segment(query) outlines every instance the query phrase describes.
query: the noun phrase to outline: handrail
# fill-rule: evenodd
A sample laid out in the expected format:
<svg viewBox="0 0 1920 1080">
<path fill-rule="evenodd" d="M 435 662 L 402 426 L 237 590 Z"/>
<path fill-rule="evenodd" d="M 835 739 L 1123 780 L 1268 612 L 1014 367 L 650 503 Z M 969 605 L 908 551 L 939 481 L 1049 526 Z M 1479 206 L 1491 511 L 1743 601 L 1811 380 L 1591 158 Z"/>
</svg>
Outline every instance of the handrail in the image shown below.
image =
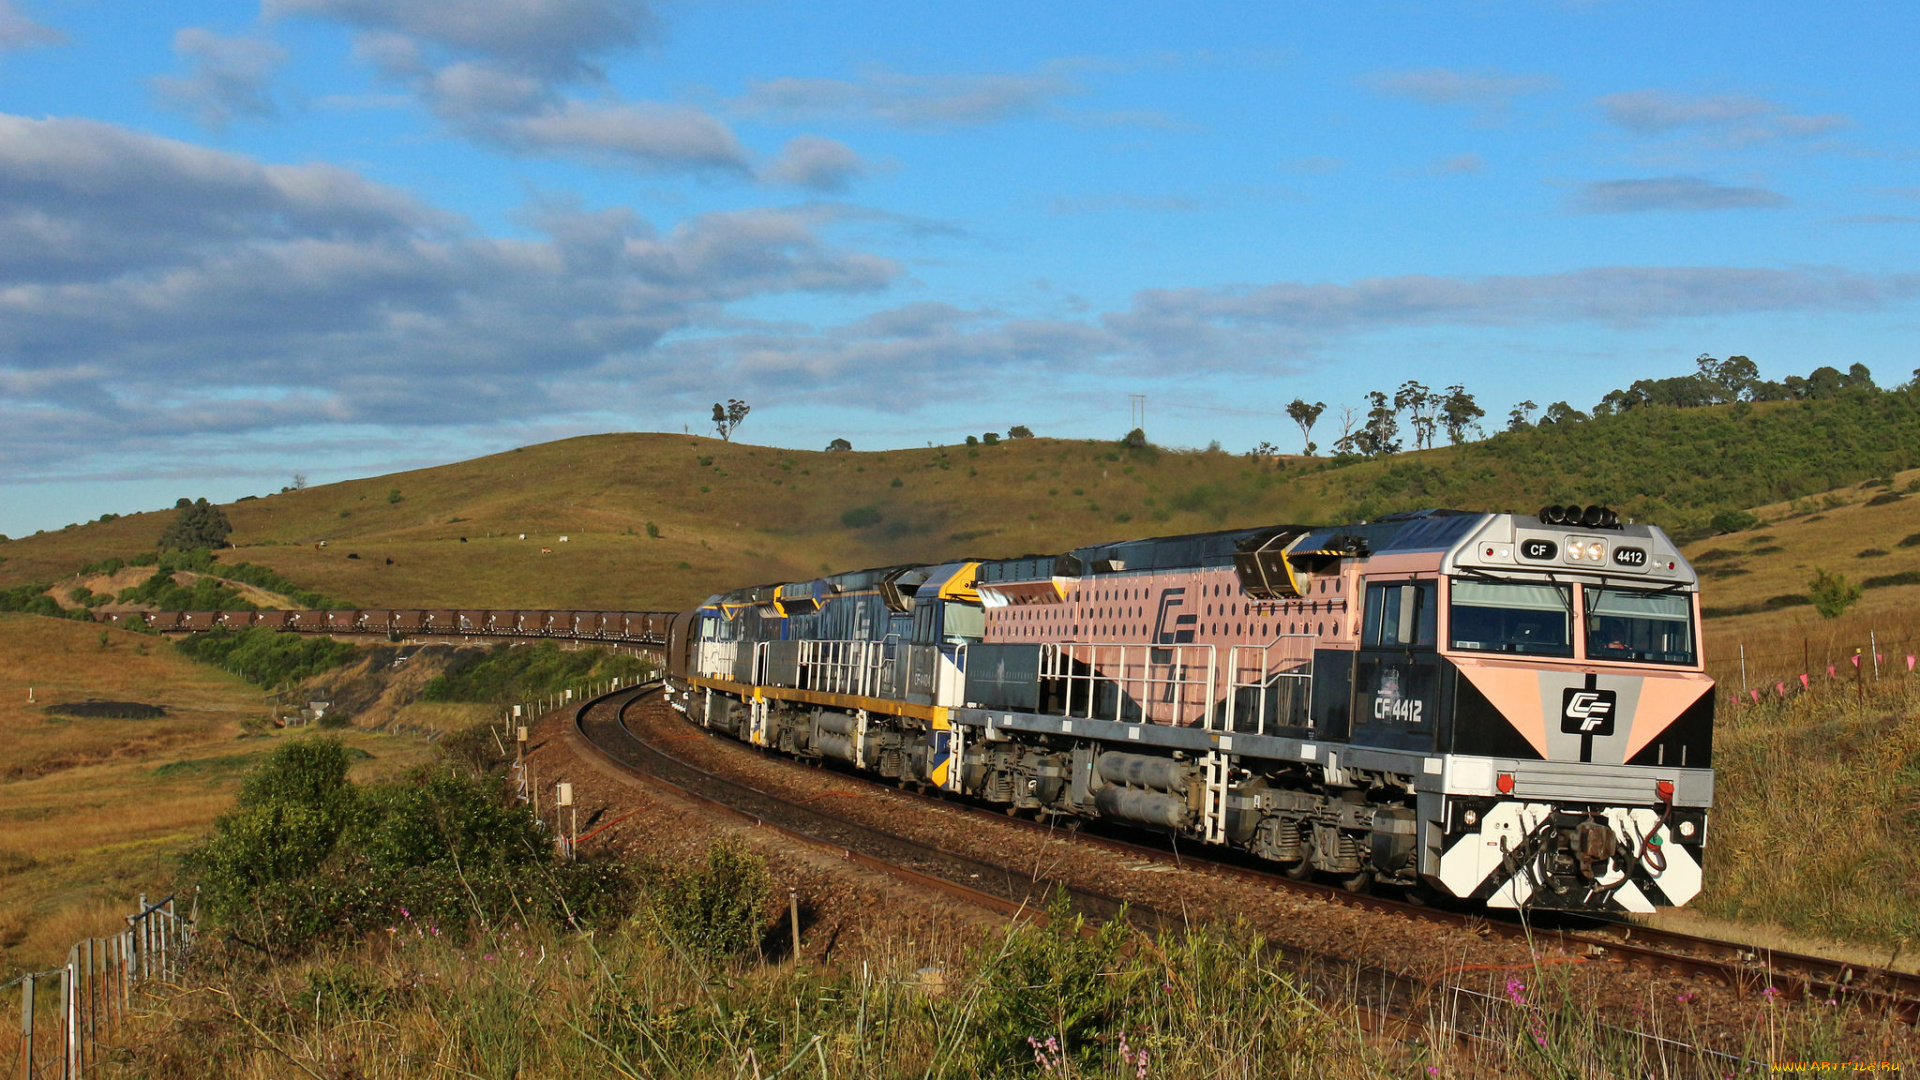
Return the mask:
<svg viewBox="0 0 1920 1080">
<path fill-rule="evenodd" d="M 1185 644 L 1050 642 L 1041 644 L 1040 668 L 1041 680 L 1058 680 L 1065 688 L 1064 716 L 1081 718 L 1187 726 L 1208 725 L 1215 708 L 1216 646 Z M 1109 696 L 1103 690 L 1107 685 L 1114 688 Z M 1095 701 L 1110 696 L 1110 701 Z"/>
</svg>

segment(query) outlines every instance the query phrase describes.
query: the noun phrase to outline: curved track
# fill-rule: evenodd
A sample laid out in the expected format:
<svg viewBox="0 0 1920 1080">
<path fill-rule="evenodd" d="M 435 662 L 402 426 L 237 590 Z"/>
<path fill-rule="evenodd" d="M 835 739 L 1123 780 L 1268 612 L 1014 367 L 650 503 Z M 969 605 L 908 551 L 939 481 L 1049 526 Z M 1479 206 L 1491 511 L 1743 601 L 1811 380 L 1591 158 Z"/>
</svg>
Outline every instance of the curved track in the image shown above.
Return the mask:
<svg viewBox="0 0 1920 1080">
<path fill-rule="evenodd" d="M 1629 923 L 1556 915 L 1546 924 L 1490 919 L 1486 912 L 1420 905 L 1383 896 L 1357 894 L 1319 882 L 1294 880 L 1237 855 L 1204 848 L 1183 850 L 1168 838 L 1121 829 L 1080 829 L 1076 841 L 1146 860 L 1205 870 L 1222 876 L 1311 894 L 1331 903 L 1499 934 L 1512 939 L 1550 940 L 1570 956 L 1634 966 L 1648 971 L 1708 979 L 1735 990 L 1758 994 L 1770 989 L 1789 996 L 1850 1001 L 1871 1012 L 1888 1014 L 1911 1024 L 1920 1023 L 1920 975 L 1860 965 L 1810 955 L 1766 949 Z M 990 820 L 995 826 L 1036 830 L 1058 837 L 1059 825 L 1016 817 L 969 801 L 922 794 L 915 797 L 952 811 Z M 830 765 L 837 775 L 875 786 L 891 787 L 857 771 Z"/>
<path fill-rule="evenodd" d="M 1087 889 L 943 849 L 840 816 L 689 763 L 640 736 L 628 722 L 633 709 L 664 706 L 657 683 L 619 691 L 580 705 L 570 719 L 585 749 L 608 766 L 636 775 L 663 789 L 899 879 L 1005 915 L 1040 916 L 1047 895 L 1064 888 L 1075 910 L 1099 922 L 1117 916 L 1151 929 L 1183 926 L 1183 918 Z M 1357 997 L 1369 1029 L 1397 1038 L 1431 1037 L 1436 1015 L 1448 1018 L 1443 1028 L 1464 1044 L 1478 1043 L 1512 1007 L 1505 999 L 1448 981 L 1432 982 L 1376 966 L 1296 949 L 1276 950 L 1279 959 L 1312 979 L 1323 976 Z M 1209 872 L 1317 892 L 1344 903 L 1421 919 L 1492 926 L 1479 917 L 1374 897 L 1358 896 L 1315 883 L 1292 881 L 1270 873 L 1208 859 L 1197 862 Z M 1128 856 L 1195 867 L 1196 861 L 1168 848 L 1082 832 L 1075 841 L 1123 852 Z M 1619 1035 L 1656 1044 L 1659 1049 L 1725 1065 L 1756 1064 L 1736 1056 L 1642 1032 L 1615 1028 Z M 923 797 L 947 810 L 982 816 L 997 826 L 1060 832 L 1052 825 L 1015 818 L 963 802 Z M 1682 960 L 1633 945 L 1631 949 L 1659 956 L 1661 968 L 1686 968 Z M 878 783 L 858 774 L 841 771 L 838 775 Z"/>
</svg>

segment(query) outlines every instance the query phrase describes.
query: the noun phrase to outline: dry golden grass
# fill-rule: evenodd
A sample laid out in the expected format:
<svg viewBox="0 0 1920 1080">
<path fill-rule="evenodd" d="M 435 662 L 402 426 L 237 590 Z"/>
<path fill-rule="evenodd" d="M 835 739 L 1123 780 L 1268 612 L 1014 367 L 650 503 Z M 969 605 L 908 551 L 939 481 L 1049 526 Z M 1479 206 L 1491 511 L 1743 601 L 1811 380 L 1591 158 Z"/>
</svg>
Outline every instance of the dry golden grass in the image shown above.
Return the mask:
<svg viewBox="0 0 1920 1080">
<path fill-rule="evenodd" d="M 1848 487 L 1815 498 L 1756 508 L 1764 524 L 1746 532 L 1713 537 L 1687 545 L 1686 552 L 1701 574 L 1703 604 L 1709 608 L 1739 608 L 1761 604 L 1773 596 L 1806 594 L 1816 567 L 1839 572 L 1856 584 L 1869 577 L 1920 571 L 1920 543 L 1902 548 L 1901 541 L 1920 534 L 1920 494 L 1872 507 L 1869 500 L 1920 482 L 1920 469 L 1893 476 L 1891 487 Z M 1800 672 L 1824 679 L 1828 663 L 1851 677 L 1850 655 L 1875 643 L 1883 655 L 1882 674 L 1904 673 L 1907 653 L 1920 654 L 1920 584 L 1872 588 L 1842 617 L 1827 620 L 1805 605 L 1710 619 L 1704 631 L 1711 670 L 1725 686 L 1740 687 L 1740 647 L 1745 646 L 1748 686 L 1770 691 L 1777 682 L 1797 683 Z M 1873 677 L 1870 659 L 1865 674 Z"/>
<path fill-rule="evenodd" d="M 217 669 L 190 662 L 156 637 L 107 629 L 77 622 L 0 613 L 0 737 L 6 747 L 0 780 L 0 977 L 56 963 L 75 939 L 116 929 L 140 893 L 161 896 L 172 886 L 175 855 L 199 838 L 213 818 L 227 807 L 244 770 L 283 735 L 242 736 L 241 721 L 269 714 L 260 691 Z M 354 731 L 347 741 L 373 755 L 355 774 L 378 777 L 425 759 L 430 751 L 417 738 Z M 168 716 L 151 721 L 49 717 L 43 705 L 91 698 L 164 705 Z"/>
<path fill-rule="evenodd" d="M 278 494 L 228 505 L 237 549 L 220 557 L 264 564 L 300 585 L 371 607 L 679 608 L 741 584 L 900 562 L 1059 551 L 1086 543 L 1324 516 L 1317 485 L 1275 483 L 1274 465 L 1224 453 L 1120 452 L 1113 443 L 1034 439 L 984 446 L 842 453 L 783 450 L 680 435 L 626 434 L 576 438 L 444 466 Z M 168 510 L 16 540 L 0 546 L 0 584 L 61 580 L 89 561 L 147 551 L 172 517 Z M 845 511 L 872 506 L 885 519 L 862 529 L 842 524 Z"/>
<path fill-rule="evenodd" d="M 1720 713 L 1715 745 L 1716 803 L 1708 835 L 1705 891 L 1695 906 L 1703 914 L 1806 934 L 1882 945 L 1881 963 L 1895 945 L 1905 952 L 1920 946 L 1920 854 L 1911 842 L 1920 809 L 1920 675 L 1911 680 L 1884 681 L 1863 696 L 1853 686 L 1815 683 L 1812 692 Z"/>
</svg>

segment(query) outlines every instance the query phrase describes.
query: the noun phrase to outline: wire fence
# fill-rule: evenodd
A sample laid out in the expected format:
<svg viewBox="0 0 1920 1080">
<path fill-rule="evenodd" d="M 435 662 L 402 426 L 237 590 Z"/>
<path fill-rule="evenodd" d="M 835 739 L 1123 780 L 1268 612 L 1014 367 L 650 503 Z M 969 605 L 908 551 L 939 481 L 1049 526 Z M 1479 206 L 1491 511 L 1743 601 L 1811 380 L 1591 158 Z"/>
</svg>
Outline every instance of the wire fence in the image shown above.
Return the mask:
<svg viewBox="0 0 1920 1080">
<path fill-rule="evenodd" d="M 1862 627 L 1823 635 L 1776 633 L 1752 642 L 1738 641 L 1715 649 L 1708 657 L 1707 668 L 1725 697 L 1737 703 L 1755 704 L 1766 699 L 1784 699 L 1802 694 L 1851 691 L 1862 698 L 1872 691 L 1886 690 L 1890 682 L 1903 690 L 1920 677 L 1920 628 L 1898 624 L 1884 628 Z"/>
<path fill-rule="evenodd" d="M 106 937 L 84 939 L 71 947 L 63 967 L 27 974 L 6 985 L 7 990 L 18 987 L 21 1023 L 15 1058 L 19 1080 L 83 1080 L 100 1063 L 101 1049 L 109 1035 L 135 1013 L 134 987 L 142 982 L 174 980 L 195 936 L 197 905 L 186 916 L 177 913 L 175 896 L 150 905 L 142 895 L 138 912 L 126 918 L 126 929 Z"/>
</svg>

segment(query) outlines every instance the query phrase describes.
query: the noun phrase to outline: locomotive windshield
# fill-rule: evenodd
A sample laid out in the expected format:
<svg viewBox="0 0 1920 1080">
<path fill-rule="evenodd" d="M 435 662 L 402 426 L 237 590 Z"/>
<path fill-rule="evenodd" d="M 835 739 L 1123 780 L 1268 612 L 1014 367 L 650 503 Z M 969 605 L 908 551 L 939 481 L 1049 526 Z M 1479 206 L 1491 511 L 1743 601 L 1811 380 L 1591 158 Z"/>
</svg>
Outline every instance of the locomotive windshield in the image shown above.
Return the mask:
<svg viewBox="0 0 1920 1080">
<path fill-rule="evenodd" d="M 1453 649 L 1567 657 L 1573 656 L 1571 588 L 1563 585 L 1502 583 L 1455 579 L 1451 586 L 1450 635 Z"/>
<path fill-rule="evenodd" d="M 1588 659 L 1692 665 L 1695 661 L 1690 595 L 1588 586 L 1584 595 L 1587 630 L 1587 653 Z"/>
</svg>

